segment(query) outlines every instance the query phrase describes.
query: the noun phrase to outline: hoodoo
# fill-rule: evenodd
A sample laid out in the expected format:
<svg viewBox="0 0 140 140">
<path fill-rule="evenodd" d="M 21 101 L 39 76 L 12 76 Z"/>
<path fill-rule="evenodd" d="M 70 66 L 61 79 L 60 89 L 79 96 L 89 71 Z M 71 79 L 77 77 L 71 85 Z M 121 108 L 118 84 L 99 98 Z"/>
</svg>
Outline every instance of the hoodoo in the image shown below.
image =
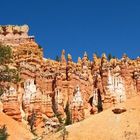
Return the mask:
<svg viewBox="0 0 140 140">
<path fill-rule="evenodd" d="M 42 123 L 47 127 L 47 133 L 54 131 L 60 124 L 60 118 L 64 121 L 67 117 L 66 109 L 67 103 L 69 104 L 70 118 L 73 123 L 80 121 L 84 119 L 88 116 L 96 113 L 106 109 L 118 103 L 123 102 L 139 93 L 140 91 L 140 58 L 136 58 L 135 60 L 132 60 L 125 55 L 121 59 L 113 58 L 109 61 L 104 53 L 101 58 L 98 58 L 95 53 L 93 56 L 93 61 L 89 61 L 87 53 L 85 53 L 82 59 L 78 57 L 78 62 L 76 63 L 72 61 L 72 56 L 68 53 L 68 59 L 66 59 L 64 49 L 62 52 L 60 61 L 43 58 L 43 50 L 35 41 L 34 36 L 29 36 L 28 33 L 29 27 L 26 25 L 21 26 L 13 25 L 8 25 L 4 26 L 0 26 L 0 46 L 9 46 L 12 51 L 12 57 L 10 62 L 6 64 L 9 69 L 14 69 L 18 74 L 19 78 L 16 82 L 8 81 L 0 81 L 1 88 L 3 88 L 3 92 L 0 98 L 1 98 L 2 105 L 0 109 L 7 115 L 19 122 L 25 121 L 25 122 L 29 123 L 31 118 L 35 115 L 34 122 L 35 127 Z M 0 71 L 4 71 L 2 65 L 0 65 Z"/>
</svg>

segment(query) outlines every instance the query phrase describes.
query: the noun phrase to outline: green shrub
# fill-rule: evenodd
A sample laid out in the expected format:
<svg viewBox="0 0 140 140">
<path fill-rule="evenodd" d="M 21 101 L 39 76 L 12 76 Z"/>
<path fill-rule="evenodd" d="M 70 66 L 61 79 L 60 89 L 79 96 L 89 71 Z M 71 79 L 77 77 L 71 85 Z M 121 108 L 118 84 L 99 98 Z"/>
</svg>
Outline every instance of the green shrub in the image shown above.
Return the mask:
<svg viewBox="0 0 140 140">
<path fill-rule="evenodd" d="M 10 46 L 8 46 L 0 45 L 0 64 L 4 64 L 10 62 L 10 61 L 12 57 L 12 48 L 11 50 Z"/>
<path fill-rule="evenodd" d="M 4 126 L 0 126 L 0 140 L 7 140 L 7 139 L 9 135 L 7 132 L 7 130 L 6 125 L 2 125 Z"/>
<path fill-rule="evenodd" d="M 64 140 L 66 140 L 68 137 L 69 132 L 67 131 L 65 125 L 64 126 L 61 132 L 60 137 L 61 138 Z"/>
</svg>

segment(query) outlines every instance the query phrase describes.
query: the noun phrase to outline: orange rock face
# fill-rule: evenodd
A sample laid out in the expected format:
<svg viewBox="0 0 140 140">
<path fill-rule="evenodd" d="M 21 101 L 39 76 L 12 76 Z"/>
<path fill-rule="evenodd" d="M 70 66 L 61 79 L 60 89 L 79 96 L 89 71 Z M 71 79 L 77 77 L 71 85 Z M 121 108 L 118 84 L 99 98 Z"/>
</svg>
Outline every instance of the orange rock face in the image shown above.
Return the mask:
<svg viewBox="0 0 140 140">
<path fill-rule="evenodd" d="M 129 59 L 125 54 L 121 60 L 115 58 L 108 61 L 104 53 L 100 59 L 95 54 L 93 57 L 93 62 L 88 59 L 87 53 L 85 53 L 82 59 L 78 57 L 78 62 L 76 63 L 72 61 L 72 57 L 69 53 L 66 61 L 65 55 L 65 51 L 63 49 L 60 62 L 44 58 L 43 57 L 43 50 L 38 46 L 33 37 L 27 35 L 28 30 L 27 26 L 17 28 L 19 27 L 12 26 L 12 27 L 5 27 L 0 28 L 1 31 L 5 28 L 9 31 L 7 36 L 4 32 L 1 32 L 0 41 L 3 44 L 10 44 L 13 52 L 14 66 L 18 69 L 20 69 L 20 74 L 21 80 L 19 83 L 20 91 L 17 87 L 18 94 L 14 95 L 4 94 L 3 105 L 3 112 L 20 122 L 24 117 L 27 121 L 32 114 L 33 111 L 36 115 L 35 123 L 36 127 L 43 119 L 44 115 L 52 120 L 59 114 L 64 120 L 67 116 L 65 110 L 67 103 L 69 103 L 69 108 L 71 116 L 72 122 L 76 122 L 84 119 L 89 114 L 94 114 L 112 106 L 112 105 L 117 103 L 122 102 L 140 92 L 140 58 L 133 60 Z M 13 31 L 17 33 L 12 38 Z M 19 32 L 23 32 L 22 33 L 21 37 Z"/>
<path fill-rule="evenodd" d="M 14 119 L 20 122 L 21 122 L 22 119 L 20 109 L 20 104 L 18 100 L 18 96 L 16 90 L 15 91 L 14 87 L 10 87 L 8 91 L 5 92 L 2 96 L 3 107 L 3 111 L 6 115 L 10 116 Z"/>
</svg>

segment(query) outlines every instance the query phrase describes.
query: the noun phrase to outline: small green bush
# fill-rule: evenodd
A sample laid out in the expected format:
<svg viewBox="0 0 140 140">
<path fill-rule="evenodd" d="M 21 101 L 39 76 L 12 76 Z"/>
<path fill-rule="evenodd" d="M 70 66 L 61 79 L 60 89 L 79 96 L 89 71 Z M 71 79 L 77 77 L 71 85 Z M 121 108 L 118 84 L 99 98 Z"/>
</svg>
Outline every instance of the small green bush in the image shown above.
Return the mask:
<svg viewBox="0 0 140 140">
<path fill-rule="evenodd" d="M 8 46 L 0 45 L 0 64 L 4 64 L 8 62 L 10 62 L 10 61 L 12 57 L 12 48 L 11 50 L 10 46 Z"/>
<path fill-rule="evenodd" d="M 6 125 L 2 125 L 1 127 L 0 125 L 0 140 L 7 140 L 7 139 L 9 135 L 7 132 L 7 128 Z"/>
</svg>

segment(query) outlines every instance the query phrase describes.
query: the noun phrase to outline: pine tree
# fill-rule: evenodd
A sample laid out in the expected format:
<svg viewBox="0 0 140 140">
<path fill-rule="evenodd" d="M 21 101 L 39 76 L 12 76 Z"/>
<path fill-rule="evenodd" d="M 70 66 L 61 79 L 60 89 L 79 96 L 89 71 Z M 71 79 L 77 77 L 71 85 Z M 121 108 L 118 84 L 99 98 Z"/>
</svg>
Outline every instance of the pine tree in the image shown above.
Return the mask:
<svg viewBox="0 0 140 140">
<path fill-rule="evenodd" d="M 69 125 L 72 124 L 71 115 L 69 105 L 69 103 L 67 102 L 65 110 L 66 116 L 65 125 Z"/>
<path fill-rule="evenodd" d="M 112 58 L 113 58 L 111 54 L 109 52 L 108 57 L 109 62 Z"/>
<path fill-rule="evenodd" d="M 36 118 L 36 114 L 34 110 L 32 110 L 32 113 L 29 119 L 28 120 L 30 127 L 31 132 L 35 135 L 36 135 L 34 127 Z"/>
<path fill-rule="evenodd" d="M 57 55 L 55 59 L 57 62 L 60 62 L 60 57 Z"/>
<path fill-rule="evenodd" d="M 2 84 L 1 86 L 1 82 L 10 82 L 17 83 L 21 80 L 20 78 L 19 71 L 18 69 L 14 69 L 9 67 L 8 64 L 12 64 L 12 50 L 10 46 L 5 46 L 0 44 L 0 66 L 1 64 L 0 72 L 0 96 L 2 95 L 4 90 L 4 86 Z"/>
</svg>

